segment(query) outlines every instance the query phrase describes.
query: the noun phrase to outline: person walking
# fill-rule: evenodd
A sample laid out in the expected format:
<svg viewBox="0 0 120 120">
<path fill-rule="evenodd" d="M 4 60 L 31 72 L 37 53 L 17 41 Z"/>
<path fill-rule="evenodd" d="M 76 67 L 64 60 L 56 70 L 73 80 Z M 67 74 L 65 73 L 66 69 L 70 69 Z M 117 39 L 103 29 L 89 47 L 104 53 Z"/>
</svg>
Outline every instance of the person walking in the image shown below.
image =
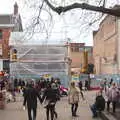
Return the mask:
<svg viewBox="0 0 120 120">
<path fill-rule="evenodd" d="M 71 103 L 71 109 L 72 115 L 73 117 L 77 117 L 79 115 L 76 114 L 78 107 L 79 97 L 79 93 L 81 93 L 81 95 L 84 101 L 84 97 L 82 91 L 78 90 L 80 89 L 75 86 L 75 82 L 71 82 L 69 91 L 68 92 L 68 101 L 70 105 Z"/>
<path fill-rule="evenodd" d="M 56 84 L 54 83 L 50 84 L 48 84 L 47 88 L 44 93 L 42 99 L 42 104 L 45 100 L 45 103 L 47 100 L 47 103 L 45 107 L 46 109 L 46 114 L 47 120 L 49 120 L 49 113 L 51 113 L 51 120 L 53 120 L 53 119 L 58 117 L 57 112 L 55 110 L 55 106 L 58 99 L 59 101 L 60 93 L 59 95 L 59 90 L 57 88 Z"/>
<path fill-rule="evenodd" d="M 37 110 L 36 112 L 37 108 L 37 99 L 38 97 L 40 102 L 41 102 L 41 98 L 37 90 L 33 87 L 33 83 L 29 83 L 27 87 L 24 91 L 24 97 L 23 106 L 26 107 L 26 103 L 27 103 L 28 117 L 29 120 L 36 120 L 36 116 Z M 31 115 L 32 113 L 30 112 L 33 112 L 33 116 Z"/>
<path fill-rule="evenodd" d="M 85 80 L 85 87 L 84 85 L 86 91 L 87 90 L 89 89 L 89 84 L 88 80 Z"/>
<path fill-rule="evenodd" d="M 109 113 L 109 107 L 111 102 L 112 102 L 113 112 L 114 114 L 116 111 L 116 104 L 118 101 L 120 97 L 120 93 L 117 87 L 116 88 L 116 84 L 113 82 L 111 87 L 108 89 L 107 94 L 106 94 L 108 98 L 107 105 L 107 110 Z"/>
<path fill-rule="evenodd" d="M 82 86 L 83 88 L 82 81 L 79 81 L 78 85 L 80 90 L 82 91 Z"/>
</svg>

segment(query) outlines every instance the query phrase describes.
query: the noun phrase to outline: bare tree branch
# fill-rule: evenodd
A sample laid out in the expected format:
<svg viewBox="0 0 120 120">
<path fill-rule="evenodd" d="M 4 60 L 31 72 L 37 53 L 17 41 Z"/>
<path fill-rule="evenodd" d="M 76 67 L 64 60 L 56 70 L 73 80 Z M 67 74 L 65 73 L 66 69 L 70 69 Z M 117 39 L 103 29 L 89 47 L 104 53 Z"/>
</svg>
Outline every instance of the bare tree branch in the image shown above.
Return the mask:
<svg viewBox="0 0 120 120">
<path fill-rule="evenodd" d="M 46 3 L 51 9 L 59 14 L 63 13 L 61 12 L 66 12 L 73 9 L 78 8 L 89 10 L 96 11 L 96 12 L 100 12 L 108 14 L 115 16 L 118 16 L 119 18 L 120 14 L 120 9 L 112 9 L 106 8 L 102 6 L 99 6 L 101 7 L 91 5 L 84 3 L 79 4 L 81 3 L 75 3 L 64 7 L 62 6 L 56 7 L 52 5 L 49 1 L 50 0 L 44 0 Z"/>
</svg>

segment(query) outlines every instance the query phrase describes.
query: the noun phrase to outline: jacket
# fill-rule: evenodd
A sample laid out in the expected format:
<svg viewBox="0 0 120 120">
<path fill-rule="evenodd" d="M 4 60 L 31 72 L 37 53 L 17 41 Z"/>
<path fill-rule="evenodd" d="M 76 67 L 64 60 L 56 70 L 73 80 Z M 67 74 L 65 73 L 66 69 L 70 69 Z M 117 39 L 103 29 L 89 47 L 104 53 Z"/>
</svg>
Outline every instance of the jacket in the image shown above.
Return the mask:
<svg viewBox="0 0 120 120">
<path fill-rule="evenodd" d="M 103 96 L 101 95 L 97 96 L 96 99 L 95 104 L 97 109 L 102 111 L 103 110 L 105 109 L 105 100 Z"/>
<path fill-rule="evenodd" d="M 107 92 L 107 96 L 109 101 L 118 101 L 119 97 L 120 94 L 118 89 L 116 88 L 118 87 L 110 87 Z"/>
<path fill-rule="evenodd" d="M 30 108 L 37 108 L 37 99 L 38 97 L 41 103 L 41 98 L 38 92 L 35 88 L 31 87 L 29 87 L 25 89 L 24 94 L 24 100 L 23 105 L 25 106 L 27 102 L 27 107 Z"/>
<path fill-rule="evenodd" d="M 79 95 L 80 91 L 79 88 L 75 87 L 76 88 L 71 88 L 68 92 L 68 102 L 71 104 L 78 103 L 79 101 Z"/>
<path fill-rule="evenodd" d="M 49 89 L 46 89 L 44 93 L 42 99 L 42 101 L 43 103 L 44 99 L 49 100 L 51 102 L 56 102 L 60 96 L 59 97 L 60 93 L 59 95 L 59 90 L 57 89 L 47 88 Z"/>
</svg>

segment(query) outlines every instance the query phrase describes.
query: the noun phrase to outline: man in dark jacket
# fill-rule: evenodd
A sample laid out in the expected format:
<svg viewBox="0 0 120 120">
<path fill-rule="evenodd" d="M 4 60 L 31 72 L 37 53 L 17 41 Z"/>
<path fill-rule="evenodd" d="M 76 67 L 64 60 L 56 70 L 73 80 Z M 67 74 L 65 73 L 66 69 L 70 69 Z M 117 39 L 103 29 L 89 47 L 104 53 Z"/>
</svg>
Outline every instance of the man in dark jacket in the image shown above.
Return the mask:
<svg viewBox="0 0 120 120">
<path fill-rule="evenodd" d="M 27 102 L 28 116 L 29 120 L 36 120 L 36 116 L 37 102 L 37 96 L 39 99 L 41 103 L 41 98 L 37 90 L 33 87 L 32 83 L 28 84 L 28 87 L 25 89 L 24 94 L 24 100 L 23 104 L 25 107 Z M 33 118 L 31 114 L 31 113 L 33 110 Z"/>
<path fill-rule="evenodd" d="M 55 83 L 51 83 L 53 84 L 48 84 L 47 88 L 44 93 L 42 98 L 42 102 L 46 100 L 47 102 L 48 100 L 47 104 L 48 103 L 45 107 L 46 108 L 46 112 L 47 120 L 49 120 L 49 111 L 51 114 L 51 120 L 55 119 L 54 118 L 54 114 L 57 119 L 57 114 L 55 110 L 55 106 L 58 99 L 59 101 L 59 95 L 60 97 L 59 90 L 57 88 Z"/>
<path fill-rule="evenodd" d="M 93 114 L 93 117 L 97 117 L 97 111 L 103 111 L 105 108 L 105 101 L 104 97 L 103 97 L 101 92 L 100 91 L 96 97 L 95 103 L 91 106 L 91 110 Z"/>
</svg>

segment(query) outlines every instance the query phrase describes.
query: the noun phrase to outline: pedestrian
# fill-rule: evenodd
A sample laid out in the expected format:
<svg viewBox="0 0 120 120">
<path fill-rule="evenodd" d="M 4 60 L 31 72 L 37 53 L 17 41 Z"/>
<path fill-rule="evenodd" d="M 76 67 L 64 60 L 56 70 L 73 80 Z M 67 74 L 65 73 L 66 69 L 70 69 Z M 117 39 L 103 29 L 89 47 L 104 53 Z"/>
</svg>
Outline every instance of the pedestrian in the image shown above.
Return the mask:
<svg viewBox="0 0 120 120">
<path fill-rule="evenodd" d="M 84 97 L 82 91 L 78 90 L 80 89 L 75 86 L 75 82 L 71 82 L 69 91 L 68 92 L 68 101 L 70 105 L 71 103 L 71 112 L 73 117 L 77 117 L 79 115 L 76 114 L 78 107 L 79 97 L 79 93 L 81 93 L 81 95 L 84 101 Z"/>
<path fill-rule="evenodd" d="M 113 112 L 114 114 L 116 111 L 116 103 L 119 101 L 120 93 L 117 87 L 116 86 L 116 85 L 113 81 L 112 85 L 108 90 L 106 94 L 108 98 L 107 103 L 107 110 L 109 113 L 109 107 L 111 102 L 112 102 Z"/>
<path fill-rule="evenodd" d="M 104 82 L 104 90 L 106 94 L 107 88 L 107 79 L 105 77 Z"/>
<path fill-rule="evenodd" d="M 85 80 L 85 90 L 88 90 L 89 88 L 89 84 L 88 80 Z"/>
<path fill-rule="evenodd" d="M 113 82 L 113 81 L 112 77 L 109 84 L 111 85 L 109 86 L 111 86 Z"/>
<path fill-rule="evenodd" d="M 96 96 L 95 101 L 91 107 L 90 105 L 91 110 L 93 114 L 93 117 L 97 117 L 97 111 L 101 112 L 102 111 L 105 109 L 105 100 L 102 94 L 102 90 L 101 92 L 100 90 Z"/>
<path fill-rule="evenodd" d="M 82 86 L 83 88 L 82 81 L 79 81 L 78 85 L 80 90 L 82 91 Z"/>
<path fill-rule="evenodd" d="M 55 106 L 58 99 L 59 100 L 60 95 L 59 94 L 59 89 L 58 91 L 55 83 L 51 83 L 53 84 L 48 84 L 47 88 L 44 93 L 42 99 L 42 104 L 45 100 L 46 105 L 45 106 L 46 110 L 46 114 L 47 120 L 49 120 L 49 113 L 51 113 L 51 120 L 53 120 L 53 119 L 58 117 L 58 116 L 55 110 Z"/>
<path fill-rule="evenodd" d="M 100 88 L 102 92 L 104 89 L 104 81 L 102 79 L 100 82 Z"/>
<path fill-rule="evenodd" d="M 29 120 L 36 120 L 36 116 L 37 110 L 36 112 L 37 108 L 37 99 L 38 97 L 41 103 L 41 98 L 37 90 L 33 87 L 33 83 L 28 83 L 28 85 L 24 92 L 24 99 L 23 106 L 26 107 L 26 102 L 27 104 L 28 116 Z M 33 116 L 31 115 L 32 113 L 30 112 L 33 112 Z"/>
</svg>

